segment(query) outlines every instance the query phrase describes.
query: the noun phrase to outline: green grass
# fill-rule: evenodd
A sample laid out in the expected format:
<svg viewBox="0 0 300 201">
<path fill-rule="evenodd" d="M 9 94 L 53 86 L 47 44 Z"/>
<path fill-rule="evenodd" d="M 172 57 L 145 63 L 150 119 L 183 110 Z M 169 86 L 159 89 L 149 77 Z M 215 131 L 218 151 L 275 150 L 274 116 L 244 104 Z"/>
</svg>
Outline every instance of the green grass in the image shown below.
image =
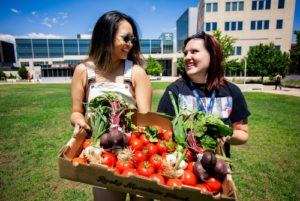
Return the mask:
<svg viewBox="0 0 300 201">
<path fill-rule="evenodd" d="M 66 144 L 72 135 L 73 128 L 69 122 L 71 111 L 71 97 L 69 84 L 13 84 L 0 85 L 0 200 L 93 200 L 91 186 L 58 178 L 58 153 L 62 146 Z M 300 184 L 298 180 L 300 176 L 300 159 L 299 149 L 300 137 L 299 132 L 300 128 L 299 121 L 300 108 L 299 97 L 260 93 L 244 93 L 249 109 L 252 114 L 249 118 L 250 139 L 245 145 L 232 147 L 232 158 L 237 172 L 244 173 L 240 175 L 233 175 L 238 194 L 238 200 L 300 200 L 299 188 Z M 169 83 L 153 82 L 153 96 L 152 111 L 156 111 L 157 105 L 164 90 Z"/>
</svg>

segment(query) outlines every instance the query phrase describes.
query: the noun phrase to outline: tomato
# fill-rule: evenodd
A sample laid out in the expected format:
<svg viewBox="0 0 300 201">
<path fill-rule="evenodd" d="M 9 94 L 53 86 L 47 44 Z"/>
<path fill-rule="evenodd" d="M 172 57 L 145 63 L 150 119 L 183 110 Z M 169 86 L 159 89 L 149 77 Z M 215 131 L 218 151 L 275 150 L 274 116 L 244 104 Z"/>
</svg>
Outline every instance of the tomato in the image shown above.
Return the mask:
<svg viewBox="0 0 300 201">
<path fill-rule="evenodd" d="M 221 189 L 222 185 L 221 180 L 219 178 L 215 177 L 211 177 L 209 178 L 208 178 L 205 184 L 211 189 L 211 192 L 216 193 Z"/>
<path fill-rule="evenodd" d="M 199 146 L 200 151 L 204 153 L 209 152 L 211 152 L 209 150 L 205 151 L 203 151 L 203 147 Z"/>
<path fill-rule="evenodd" d="M 139 174 L 143 176 L 148 177 L 153 174 L 155 173 L 155 169 L 153 165 L 149 163 L 144 161 L 144 162 L 139 163 L 137 167 L 137 170 Z"/>
<path fill-rule="evenodd" d="M 193 186 L 195 186 L 197 183 L 197 179 L 196 177 L 191 170 L 185 170 L 183 174 L 181 175 L 180 179 L 184 185 Z"/>
<path fill-rule="evenodd" d="M 193 171 L 193 166 L 195 162 L 193 161 L 189 162 L 188 161 L 188 165 L 186 169 L 186 170 L 190 170 Z"/>
<path fill-rule="evenodd" d="M 162 141 L 159 141 L 156 145 L 159 153 L 166 152 L 168 151 L 168 148 L 162 144 Z"/>
<path fill-rule="evenodd" d="M 163 135 L 163 130 L 160 126 L 156 125 L 151 126 L 154 128 L 158 128 L 157 129 L 159 133 L 156 137 L 158 138 L 156 139 L 161 139 Z"/>
<path fill-rule="evenodd" d="M 140 135 L 139 139 L 140 139 L 144 146 L 150 143 L 149 139 L 147 138 L 146 134 L 141 134 L 143 135 Z"/>
<path fill-rule="evenodd" d="M 104 165 L 111 166 L 115 166 L 116 162 L 116 157 L 111 153 L 108 152 L 101 155 L 101 156 L 103 159 L 102 164 Z"/>
<path fill-rule="evenodd" d="M 154 169 L 157 169 L 161 166 L 162 162 L 162 157 L 160 155 L 156 154 L 152 155 L 151 155 L 149 159 L 149 163 L 154 164 L 152 165 L 156 168 Z"/>
<path fill-rule="evenodd" d="M 124 161 L 120 159 L 118 160 L 117 160 L 116 164 L 116 168 L 119 169 L 120 173 L 123 173 L 123 171 L 130 168 L 133 169 L 134 167 L 134 161 L 132 160 L 128 160 Z"/>
<path fill-rule="evenodd" d="M 136 129 L 134 130 L 136 131 L 144 131 L 144 128 L 138 128 Z M 136 132 L 134 132 L 132 133 L 138 137 L 140 137 L 140 133 Z"/>
<path fill-rule="evenodd" d="M 108 169 L 113 169 L 115 174 L 120 174 L 120 172 L 118 168 L 114 167 L 108 167 Z"/>
<path fill-rule="evenodd" d="M 171 187 L 178 186 L 182 186 L 182 184 L 181 180 L 174 178 L 176 179 L 168 179 L 166 183 L 166 185 Z"/>
<path fill-rule="evenodd" d="M 138 164 L 141 162 L 146 161 L 148 160 L 148 156 L 142 151 L 135 151 L 133 155 L 133 159 L 137 165 Z"/>
<path fill-rule="evenodd" d="M 194 187 L 199 188 L 200 188 L 201 191 L 210 192 L 211 192 L 211 189 L 205 184 L 200 183 L 198 184 Z"/>
<path fill-rule="evenodd" d="M 85 142 L 83 144 L 83 149 L 84 149 L 89 146 L 90 146 L 91 142 L 91 139 L 89 139 L 85 140 Z"/>
<path fill-rule="evenodd" d="M 130 144 L 133 150 L 138 151 L 138 150 L 142 150 L 143 148 L 143 144 L 141 140 L 137 139 L 132 139 L 130 142 Z"/>
<path fill-rule="evenodd" d="M 161 175 L 157 174 L 153 174 L 149 176 L 150 179 L 154 179 L 155 180 L 159 183 L 161 184 L 165 184 L 165 180 L 164 179 Z"/>
<path fill-rule="evenodd" d="M 72 159 L 72 161 L 73 165 L 78 166 L 79 163 L 87 163 L 85 159 L 78 157 L 76 157 Z"/>
<path fill-rule="evenodd" d="M 134 169 L 128 169 L 124 170 L 125 171 L 121 174 L 127 176 L 134 174 L 135 175 L 139 175 L 138 171 Z"/>
<path fill-rule="evenodd" d="M 166 158 L 168 154 L 167 152 L 163 152 L 161 153 L 162 159 L 166 159 Z"/>
<path fill-rule="evenodd" d="M 188 160 L 188 162 L 195 161 L 196 161 L 197 158 L 196 155 L 193 155 L 192 152 L 188 151 L 187 150 L 186 154 L 185 154 Z"/>
<path fill-rule="evenodd" d="M 144 149 L 143 149 L 145 153 L 149 156 L 154 155 L 152 154 L 157 154 L 158 153 L 158 149 L 157 149 L 156 145 L 152 144 L 154 143 L 151 143 L 147 144 L 145 147 L 144 145 Z"/>
<path fill-rule="evenodd" d="M 165 131 L 163 135 L 163 139 L 168 142 L 169 142 L 172 135 L 173 135 L 173 131 L 172 130 L 169 130 Z"/>
</svg>

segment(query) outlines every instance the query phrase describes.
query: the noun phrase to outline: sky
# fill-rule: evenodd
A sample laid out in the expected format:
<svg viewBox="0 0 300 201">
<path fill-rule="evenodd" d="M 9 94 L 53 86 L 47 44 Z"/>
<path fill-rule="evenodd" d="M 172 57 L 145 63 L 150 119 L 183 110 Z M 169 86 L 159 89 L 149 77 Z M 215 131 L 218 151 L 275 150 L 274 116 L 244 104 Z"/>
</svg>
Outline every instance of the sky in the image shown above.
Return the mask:
<svg viewBox="0 0 300 201">
<path fill-rule="evenodd" d="M 14 43 L 14 38 L 76 38 L 78 34 L 92 34 L 92 31 L 98 19 L 105 13 L 109 11 L 116 10 L 131 16 L 138 24 L 141 34 L 140 38 L 149 39 L 156 39 L 160 36 L 162 32 L 173 32 L 176 40 L 176 21 L 184 12 L 189 7 L 197 7 L 200 1 L 198 0 L 109 0 L 42 0 L 26 0 L 0 0 L 0 40 Z M 295 14 L 294 21 L 293 30 L 300 30 L 300 11 L 300 0 L 296 0 Z M 295 42 L 295 35 L 293 34 L 291 42 Z"/>
</svg>

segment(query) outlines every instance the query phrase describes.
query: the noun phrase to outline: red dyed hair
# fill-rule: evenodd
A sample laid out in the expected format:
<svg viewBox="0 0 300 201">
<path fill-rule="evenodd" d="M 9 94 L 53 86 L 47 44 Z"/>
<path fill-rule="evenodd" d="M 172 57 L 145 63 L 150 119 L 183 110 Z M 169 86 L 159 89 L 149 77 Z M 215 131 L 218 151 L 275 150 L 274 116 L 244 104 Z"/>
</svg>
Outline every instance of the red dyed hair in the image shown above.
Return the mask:
<svg viewBox="0 0 300 201">
<path fill-rule="evenodd" d="M 209 52 L 210 56 L 210 63 L 207 72 L 206 88 L 209 92 L 213 89 L 219 90 L 220 86 L 220 85 L 225 86 L 227 85 L 227 81 L 223 76 L 222 61 L 223 63 L 223 52 L 221 46 L 217 40 L 212 36 L 203 32 L 201 32 L 185 39 L 184 41 L 184 45 L 183 50 L 184 51 L 186 46 L 189 41 L 195 38 L 203 39 L 204 41 L 204 45 L 207 51 Z M 182 77 L 184 81 L 190 81 L 190 79 L 185 71 Z"/>
</svg>

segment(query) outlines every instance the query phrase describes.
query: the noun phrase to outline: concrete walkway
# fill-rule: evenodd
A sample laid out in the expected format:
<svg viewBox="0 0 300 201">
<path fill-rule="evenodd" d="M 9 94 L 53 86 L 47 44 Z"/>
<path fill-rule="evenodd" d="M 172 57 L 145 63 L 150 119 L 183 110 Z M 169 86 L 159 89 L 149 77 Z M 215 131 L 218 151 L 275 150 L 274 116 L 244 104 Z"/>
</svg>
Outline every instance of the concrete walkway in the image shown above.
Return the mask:
<svg viewBox="0 0 300 201">
<path fill-rule="evenodd" d="M 292 87 L 282 87 L 282 90 L 279 90 L 279 86 L 276 91 L 274 85 L 266 86 L 268 85 L 263 85 L 263 89 L 261 92 L 277 94 L 286 95 L 296 96 L 300 97 L 300 87 L 296 88 Z M 156 80 L 151 82 L 173 82 L 179 78 L 179 77 L 162 76 L 161 80 Z M 2 84 L 38 84 L 36 83 L 27 83 L 23 82 L 17 83 L 19 82 L 10 83 L 6 83 L 0 82 L 0 86 Z M 70 82 L 53 82 L 49 83 L 41 82 L 41 84 L 49 84 L 53 83 L 70 84 Z"/>
</svg>

